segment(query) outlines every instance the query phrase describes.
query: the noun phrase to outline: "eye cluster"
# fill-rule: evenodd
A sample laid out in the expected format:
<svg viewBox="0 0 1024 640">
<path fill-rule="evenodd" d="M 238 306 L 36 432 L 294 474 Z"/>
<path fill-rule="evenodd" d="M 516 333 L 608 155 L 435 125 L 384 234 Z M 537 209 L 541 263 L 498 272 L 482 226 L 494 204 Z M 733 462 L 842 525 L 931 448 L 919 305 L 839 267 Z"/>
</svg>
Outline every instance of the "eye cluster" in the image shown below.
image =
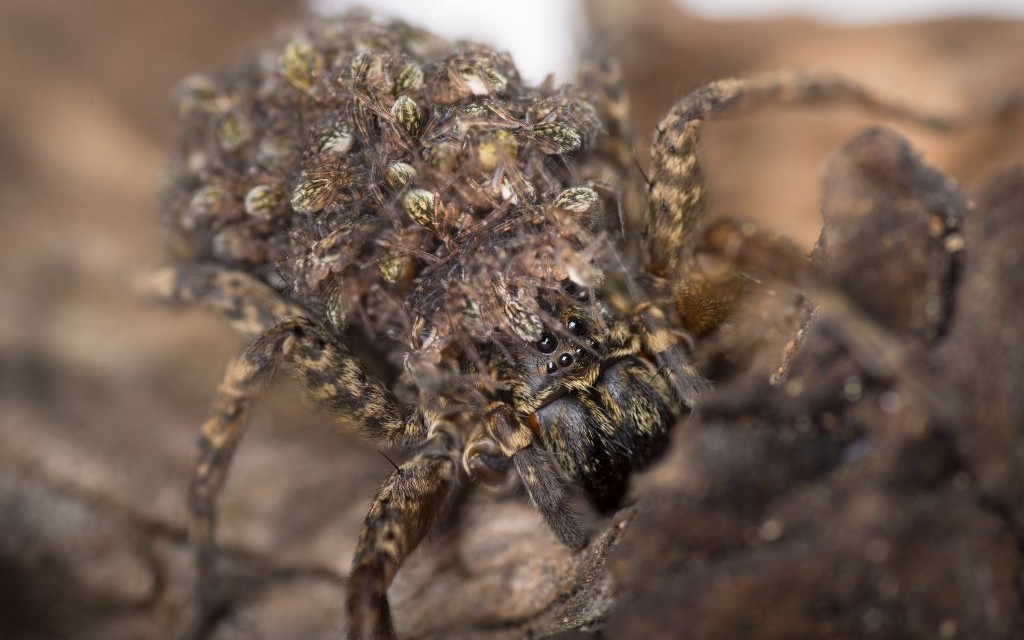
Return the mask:
<svg viewBox="0 0 1024 640">
<path fill-rule="evenodd" d="M 567 368 L 573 365 L 577 358 L 583 353 L 584 348 L 577 344 L 570 350 L 566 350 L 547 362 L 547 373 L 554 373 L 560 368 Z M 544 354 L 553 354 L 558 350 L 559 342 L 557 338 L 549 332 L 545 332 L 535 344 L 536 349 Z M 575 317 L 569 319 L 565 326 L 569 333 L 575 336 L 582 337 L 587 334 L 587 326 L 584 320 Z"/>
</svg>

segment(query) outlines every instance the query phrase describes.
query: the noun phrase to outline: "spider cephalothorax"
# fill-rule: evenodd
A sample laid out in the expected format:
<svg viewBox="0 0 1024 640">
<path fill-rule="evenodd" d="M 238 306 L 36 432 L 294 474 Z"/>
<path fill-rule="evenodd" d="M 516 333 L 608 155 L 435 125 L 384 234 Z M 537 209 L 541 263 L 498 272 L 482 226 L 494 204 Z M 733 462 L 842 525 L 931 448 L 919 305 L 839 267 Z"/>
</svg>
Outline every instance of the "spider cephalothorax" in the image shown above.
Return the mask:
<svg viewBox="0 0 1024 640">
<path fill-rule="evenodd" d="M 601 512 L 619 506 L 631 475 L 663 451 L 672 424 L 689 411 L 707 384 L 688 359 L 682 326 L 700 332 L 720 322 L 736 284 L 735 275 L 706 272 L 692 256 L 704 210 L 704 187 L 696 155 L 700 121 L 737 102 L 841 96 L 888 108 L 841 80 L 792 74 L 710 84 L 681 101 L 663 122 L 655 139 L 644 229 L 620 229 L 641 215 L 614 213 L 636 191 L 628 141 L 606 135 L 628 130 L 623 99 L 608 76 L 585 76 L 582 85 L 528 87 L 508 57 L 481 45 L 450 44 L 406 25 L 354 15 L 341 20 L 321 20 L 224 74 L 190 77 L 177 95 L 183 131 L 174 161 L 165 219 L 175 266 L 161 275 L 164 295 L 215 309 L 253 340 L 229 369 L 204 429 L 189 501 L 198 562 L 198 603 L 202 619 L 215 610 L 213 505 L 254 398 L 282 364 L 287 364 L 309 395 L 341 425 L 384 445 L 419 448 L 382 486 L 360 537 L 350 582 L 349 629 L 353 638 L 392 636 L 385 591 L 404 557 L 420 542 L 462 471 L 483 484 L 502 484 L 517 477 L 558 538 L 575 550 L 587 540 L 570 506 L 568 484 L 578 485 Z M 353 354 L 352 335 L 360 336 L 396 381 L 386 386 Z"/>
</svg>

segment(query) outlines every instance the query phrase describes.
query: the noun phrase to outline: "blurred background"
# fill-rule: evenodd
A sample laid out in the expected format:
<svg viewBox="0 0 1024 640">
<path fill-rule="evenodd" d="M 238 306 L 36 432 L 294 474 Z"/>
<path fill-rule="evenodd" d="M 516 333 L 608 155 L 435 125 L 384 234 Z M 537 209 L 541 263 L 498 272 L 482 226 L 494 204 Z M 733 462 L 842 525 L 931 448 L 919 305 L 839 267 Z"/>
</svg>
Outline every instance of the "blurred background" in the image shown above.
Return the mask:
<svg viewBox="0 0 1024 640">
<path fill-rule="evenodd" d="M 240 339 L 205 314 L 155 307 L 132 293 L 131 278 L 163 260 L 158 205 L 165 155 L 176 131 L 167 96 L 187 73 L 227 66 L 255 43 L 292 25 L 309 10 L 335 13 L 355 3 L 339 0 L 238 0 L 141 3 L 124 0 L 3 0 L 0 7 L 0 418 L 0 638 L 163 638 L 184 609 L 188 579 L 183 496 L 196 434 L 228 358 L 239 349 Z M 417 3 L 380 0 L 370 5 L 453 37 L 485 40 L 511 50 L 529 78 L 571 80 L 577 55 L 593 46 L 587 34 L 601 32 L 600 46 L 621 57 L 635 109 L 639 163 L 645 164 L 645 142 L 659 116 L 684 92 L 714 78 L 780 68 L 820 69 L 841 73 L 908 105 L 951 115 L 993 105 L 1024 85 L 1024 5 L 1018 2 L 832 2 L 758 1 L 591 0 L 587 2 Z M 370 446 L 325 430 L 291 385 L 280 385 L 262 405 L 223 497 L 221 540 L 253 587 L 215 637 L 333 637 L 337 629 L 344 575 L 368 501 L 391 467 Z M 755 218 L 811 247 L 818 230 L 818 172 L 828 154 L 877 118 L 849 107 L 747 114 L 708 126 L 704 149 L 715 211 Z M 895 124 L 934 165 L 968 187 L 996 166 L 1024 157 L 1024 119 L 1010 114 L 947 136 Z M 448 568 L 427 548 L 415 562 L 394 586 L 395 607 L 410 637 L 500 637 L 449 605 L 461 582 L 434 596 L 429 586 Z M 513 503 L 494 508 L 492 516 L 516 521 L 493 535 L 525 539 L 544 531 L 532 509 Z M 511 548 L 493 562 L 512 566 L 524 559 Z M 476 613 L 524 621 L 533 611 Z"/>
<path fill-rule="evenodd" d="M 482 39 L 513 53 L 520 70 L 530 79 L 538 81 L 550 72 L 566 79 L 575 69 L 582 43 L 587 37 L 586 14 L 595 4 L 580 0 L 524 0 L 505 6 L 475 3 L 464 0 L 442 0 L 421 5 L 397 0 L 378 0 L 372 5 L 379 10 L 421 25 L 449 38 Z M 902 0 L 894 2 L 885 0 L 820 0 L 810 3 L 799 0 L 666 0 L 662 5 L 667 9 L 672 6 L 696 19 L 739 21 L 810 20 L 839 27 L 883 25 L 888 23 L 959 18 L 1007 19 L 1024 17 L 1024 5 L 1014 0 Z M 357 0 L 308 0 L 315 12 L 335 14 L 368 4 Z M 643 2 L 634 6 L 638 13 L 650 8 L 651 4 Z M 628 10 L 631 3 L 619 1 L 621 7 Z"/>
</svg>

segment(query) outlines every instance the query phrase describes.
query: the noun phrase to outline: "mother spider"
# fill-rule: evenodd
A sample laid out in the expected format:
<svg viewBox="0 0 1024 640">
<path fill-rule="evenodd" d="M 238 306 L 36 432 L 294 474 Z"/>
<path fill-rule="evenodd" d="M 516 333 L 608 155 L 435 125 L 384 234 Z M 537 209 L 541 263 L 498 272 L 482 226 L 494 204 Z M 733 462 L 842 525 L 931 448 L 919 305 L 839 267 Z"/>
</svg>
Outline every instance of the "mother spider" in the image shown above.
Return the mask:
<svg viewBox="0 0 1024 640">
<path fill-rule="evenodd" d="M 693 256 L 705 209 L 704 183 L 696 155 L 701 121 L 734 105 L 843 99 L 860 102 L 894 116 L 924 120 L 838 78 L 796 74 L 713 82 L 684 97 L 657 126 L 648 182 L 637 187 L 632 177 L 627 108 L 611 69 L 584 75 L 580 85 L 525 85 L 508 56 L 476 44 L 450 44 L 404 24 L 355 15 L 336 21 L 322 20 L 260 52 L 227 73 L 188 78 L 176 98 L 183 130 L 173 164 L 165 218 L 174 266 L 160 273 L 159 284 L 166 298 L 212 308 L 252 341 L 228 369 L 202 433 L 188 500 L 197 566 L 197 606 L 203 621 L 217 611 L 213 507 L 254 400 L 283 363 L 337 424 L 385 446 L 414 449 L 414 456 L 388 477 L 369 509 L 353 561 L 347 605 L 350 638 L 394 638 L 385 591 L 402 562 L 426 534 L 462 472 L 483 485 L 500 486 L 518 479 L 557 537 L 575 551 L 587 540 L 570 504 L 569 484 L 579 486 L 598 511 L 613 511 L 623 499 L 630 475 L 662 452 L 672 425 L 690 410 L 708 385 L 689 359 L 684 336 L 708 331 L 722 320 L 742 281 L 729 270 L 710 272 Z M 395 373 L 392 384 L 380 381 L 350 349 L 352 335 L 361 336 Z M 634 190 L 647 190 L 643 232 L 629 234 L 630 215 L 606 215 L 622 204 L 635 208 Z"/>
</svg>

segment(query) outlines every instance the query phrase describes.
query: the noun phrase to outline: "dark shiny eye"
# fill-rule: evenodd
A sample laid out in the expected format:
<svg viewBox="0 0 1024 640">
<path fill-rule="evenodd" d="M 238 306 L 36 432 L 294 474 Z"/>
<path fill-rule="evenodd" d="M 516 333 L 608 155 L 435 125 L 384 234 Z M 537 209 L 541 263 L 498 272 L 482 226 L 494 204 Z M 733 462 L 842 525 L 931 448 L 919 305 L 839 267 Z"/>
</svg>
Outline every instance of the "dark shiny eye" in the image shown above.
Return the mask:
<svg viewBox="0 0 1024 640">
<path fill-rule="evenodd" d="M 579 336 L 585 334 L 587 328 L 586 323 L 582 320 L 578 318 L 571 318 L 567 323 L 567 327 L 572 334 Z"/>
<path fill-rule="evenodd" d="M 547 369 L 548 373 L 553 373 L 557 371 L 557 367 L 555 363 L 553 361 L 549 361 L 547 364 Z"/>
<path fill-rule="evenodd" d="M 562 367 L 567 367 L 571 365 L 574 361 L 573 356 L 567 353 L 563 353 L 565 354 L 560 355 L 558 359 L 558 364 Z"/>
<path fill-rule="evenodd" d="M 558 343 L 556 338 L 549 334 L 545 333 L 536 343 L 536 346 L 539 351 L 545 354 L 550 354 L 558 347 Z"/>
<path fill-rule="evenodd" d="M 586 300 L 588 296 L 588 292 L 587 289 L 575 283 L 568 279 L 562 281 L 563 289 L 567 295 L 582 300 Z"/>
</svg>

